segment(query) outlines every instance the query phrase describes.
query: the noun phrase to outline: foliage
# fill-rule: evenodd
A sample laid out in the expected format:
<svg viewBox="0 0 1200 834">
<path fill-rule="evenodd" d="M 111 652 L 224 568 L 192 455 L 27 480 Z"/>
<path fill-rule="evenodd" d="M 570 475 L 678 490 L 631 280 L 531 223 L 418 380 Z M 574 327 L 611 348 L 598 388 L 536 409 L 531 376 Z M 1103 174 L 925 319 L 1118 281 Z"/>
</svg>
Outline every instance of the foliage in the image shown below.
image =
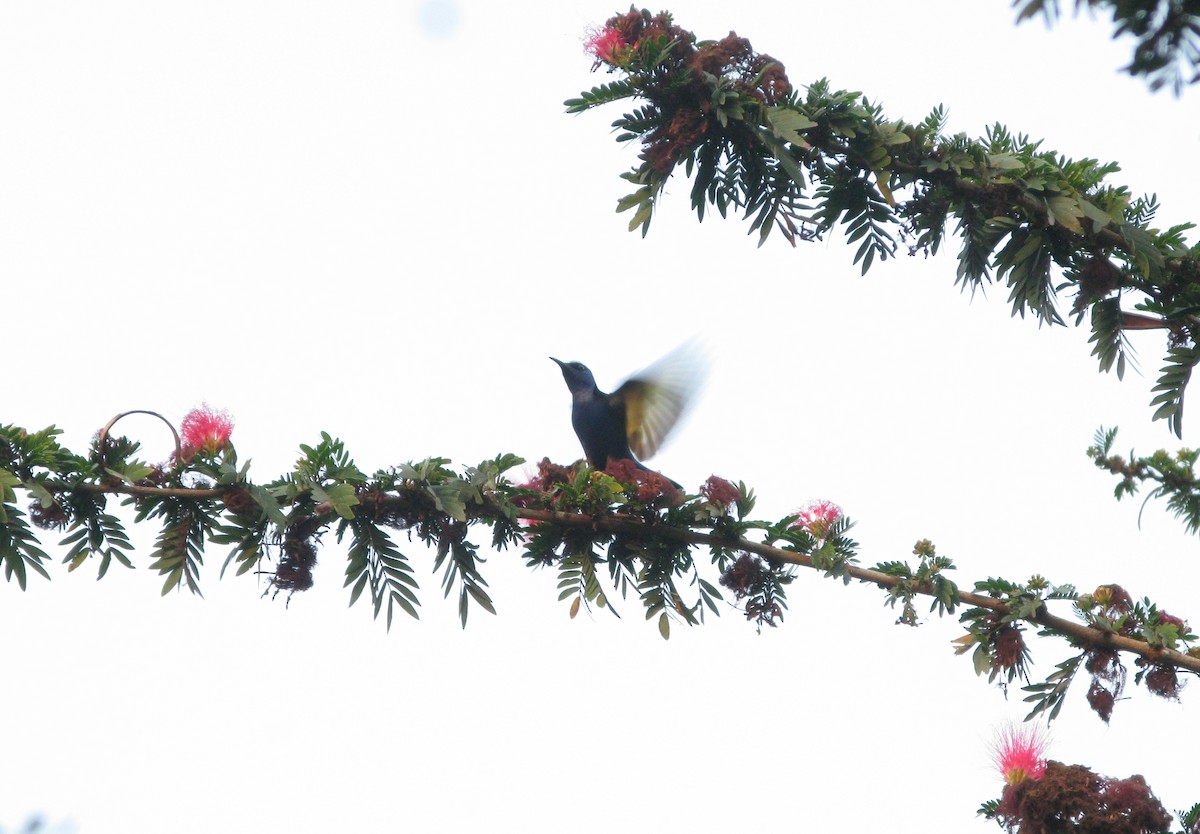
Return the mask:
<svg viewBox="0 0 1200 834">
<path fill-rule="evenodd" d="M 1114 38 L 1129 35 L 1135 39 L 1133 58 L 1124 70 L 1133 76 L 1146 78 L 1152 91 L 1169 84 L 1177 96 L 1185 84 L 1193 84 L 1200 80 L 1200 5 L 1193 0 L 1074 0 L 1076 12 L 1085 6 L 1090 12 L 1101 8 L 1110 11 L 1115 28 Z M 1014 6 L 1019 8 L 1018 21 L 1040 14 L 1049 23 L 1055 22 L 1059 15 L 1059 0 L 1014 0 Z"/>
<path fill-rule="evenodd" d="M 418 556 L 397 544 L 396 530 L 427 546 L 445 596 L 454 595 L 463 627 L 473 609 L 496 613 L 483 572 L 482 544 L 521 550 L 530 569 L 556 571 L 559 596 L 573 618 L 584 606 L 614 612 L 632 598 L 667 639 L 673 624 L 698 625 L 734 606 L 759 628 L 780 625 L 787 611 L 789 590 L 804 567 L 846 584 L 863 581 L 884 589 L 884 604 L 900 610 L 898 624 L 919 625 L 916 600 L 928 596 L 931 614 L 957 614 L 967 632 L 955 642 L 957 654 L 971 653 L 976 673 L 1002 683 L 1024 682 L 1035 715 L 1056 716 L 1079 669 L 1093 676 L 1088 702 L 1107 721 L 1126 681 L 1121 655 L 1133 654 L 1135 683 L 1162 697 L 1178 699 L 1180 672 L 1200 673 L 1200 641 L 1184 621 L 1110 584 L 1085 595 L 1037 576 L 1023 583 L 991 577 L 964 593 L 948 576 L 956 566 L 925 539 L 915 545 L 916 564 L 896 560 L 860 567 L 850 521 L 836 505 L 820 500 L 778 521 L 752 519 L 755 497 L 747 486 L 713 476 L 693 495 L 685 495 L 660 476 L 618 460 L 603 471 L 542 461 L 532 481 L 515 485 L 505 475 L 522 460 L 506 454 L 459 471 L 441 457 L 364 473 L 339 440 L 324 432 L 315 445 L 303 445 L 293 470 L 265 484 L 254 483 L 226 434 L 216 443 L 184 443 L 168 463 L 152 465 L 137 459 L 138 442 L 108 435 L 109 422 L 84 457 L 60 446 L 54 426 L 37 432 L 0 425 L 0 555 L 7 578 L 25 588 L 30 570 L 49 578 L 50 556 L 40 548 L 36 529 L 60 532 L 69 572 L 95 558 L 100 578 L 115 564 L 135 566 L 122 519 L 107 509 L 107 498 L 119 494 L 138 524 L 153 522 L 160 528 L 148 565 L 164 577 L 162 593 L 185 588 L 199 595 L 205 553 L 210 544 L 229 548 L 221 571 L 269 576 L 268 594 L 291 596 L 312 587 L 314 566 L 326 532 L 344 546 L 350 605 L 367 598 L 376 619 L 385 612 L 389 630 L 397 612 L 419 617 Z M 1028 629 L 1065 639 L 1074 652 L 1042 683 L 1029 683 Z M 1073 605 L 1073 620 L 1049 612 L 1053 602 Z M 1111 449 L 1112 432 L 1101 435 L 1102 457 Z M 491 529 L 486 543 L 474 538 L 480 526 Z M 19 492 L 30 501 L 28 515 L 19 508 Z M 1137 471 L 1166 473 L 1163 465 Z"/>
<path fill-rule="evenodd" d="M 1119 166 L 1092 159 L 1070 159 L 1041 147 L 1041 143 L 997 123 L 980 139 L 944 133 L 945 115 L 941 106 L 916 123 L 892 118 L 861 93 L 834 89 L 826 79 L 796 90 L 777 59 L 755 52 L 747 40 L 732 34 L 719 41 L 702 41 L 675 24 L 670 14 L 631 10 L 608 20 L 606 28 L 621 46 L 597 55 L 597 64 L 620 76 L 564 103 L 572 114 L 630 99 L 638 105 L 614 120 L 618 141 L 641 141 L 640 165 L 623 176 L 635 189 L 617 203 L 618 212 L 631 211 L 630 229 L 648 231 L 657 202 L 671 176 L 681 168 L 691 180 L 691 204 L 701 221 L 710 205 L 723 216 L 740 211 L 762 244 L 775 228 L 788 240 L 817 239 L 841 227 L 863 271 L 900 253 L 936 253 L 945 244 L 950 223 L 960 240 L 957 283 L 971 292 L 996 281 L 1006 284 L 1013 314 L 1051 324 L 1064 323 L 1058 295 L 1073 292 L 1070 314 L 1078 325 L 1090 311 L 1093 351 L 1102 370 L 1123 374 L 1129 350 L 1127 330 L 1166 329 L 1169 348 L 1154 399 L 1155 415 L 1180 432 L 1184 390 L 1200 357 L 1200 246 L 1184 240 L 1191 223 L 1160 230 L 1152 226 L 1158 206 L 1155 197 L 1138 197 L 1108 179 Z"/>
<path fill-rule="evenodd" d="M 1200 485 L 1195 472 L 1195 465 L 1200 456 L 1200 451 L 1185 448 L 1173 453 L 1161 449 L 1148 456 L 1138 456 L 1131 450 L 1127 458 L 1112 453 L 1118 430 L 1101 428 L 1097 431 L 1093 445 L 1087 451 L 1098 467 L 1120 477 L 1113 494 L 1119 500 L 1126 496 L 1135 494 L 1146 481 L 1157 485 L 1149 492 L 1143 505 L 1153 498 L 1165 499 L 1168 507 L 1191 534 L 1200 533 Z"/>
</svg>

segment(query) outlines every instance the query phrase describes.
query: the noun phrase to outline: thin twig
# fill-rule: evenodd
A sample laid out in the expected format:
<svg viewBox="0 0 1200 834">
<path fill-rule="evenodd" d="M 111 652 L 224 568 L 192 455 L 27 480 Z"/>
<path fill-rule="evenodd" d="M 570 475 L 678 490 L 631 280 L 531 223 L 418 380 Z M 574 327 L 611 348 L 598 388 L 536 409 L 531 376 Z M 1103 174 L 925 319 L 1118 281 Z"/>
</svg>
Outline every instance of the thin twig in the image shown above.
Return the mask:
<svg viewBox="0 0 1200 834">
<path fill-rule="evenodd" d="M 179 487 L 156 487 L 132 484 L 114 484 L 96 483 L 62 484 L 46 483 L 42 485 L 50 492 L 69 492 L 77 490 L 94 493 L 123 494 L 151 497 L 216 498 L 222 496 L 228 491 L 228 487 L 201 488 Z"/>
</svg>

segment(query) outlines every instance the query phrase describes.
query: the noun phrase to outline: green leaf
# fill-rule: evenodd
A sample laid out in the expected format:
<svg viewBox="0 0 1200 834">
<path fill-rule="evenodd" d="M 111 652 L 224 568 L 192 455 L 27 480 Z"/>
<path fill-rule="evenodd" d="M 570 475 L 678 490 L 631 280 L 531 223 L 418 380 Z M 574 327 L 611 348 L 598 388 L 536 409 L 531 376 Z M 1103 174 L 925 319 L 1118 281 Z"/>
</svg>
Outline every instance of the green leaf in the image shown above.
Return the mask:
<svg viewBox="0 0 1200 834">
<path fill-rule="evenodd" d="M 759 131 L 756 135 L 771 152 L 773 156 L 780 164 L 796 188 L 802 188 L 805 182 L 805 175 L 800 165 L 787 148 L 780 143 L 776 138 L 766 131 Z M 763 223 L 762 239 L 764 239 L 770 228 L 770 223 Z"/>
<path fill-rule="evenodd" d="M 643 237 L 647 233 L 653 210 L 653 201 L 647 201 L 642 203 L 638 210 L 630 220 L 628 226 L 628 231 L 633 231 L 640 226 L 643 231 Z"/>
<path fill-rule="evenodd" d="M 599 85 L 587 91 L 581 92 L 580 97 L 575 99 L 568 99 L 564 103 L 568 113 L 579 113 L 594 107 L 633 96 L 637 91 L 631 81 L 625 79 L 617 81 Z"/>
<path fill-rule="evenodd" d="M 635 207 L 652 200 L 653 192 L 653 187 L 648 185 L 618 200 L 616 212 L 621 213 Z"/>
<path fill-rule="evenodd" d="M 16 501 L 16 496 L 14 488 L 22 484 L 22 480 L 6 469 L 0 468 L 0 502 L 9 503 Z M 0 516 L 0 521 L 5 520 Z"/>
<path fill-rule="evenodd" d="M 977 645 L 972 657 L 974 669 L 977 675 L 981 676 L 991 670 L 992 666 L 992 660 L 982 644 Z"/>
<path fill-rule="evenodd" d="M 154 472 L 152 468 L 136 461 L 132 461 L 127 463 L 125 470 L 121 471 L 109 468 L 104 468 L 107 473 L 129 484 L 134 484 L 146 478 Z"/>
<path fill-rule="evenodd" d="M 790 107 L 780 106 L 771 106 L 766 108 L 766 117 L 772 131 L 777 137 L 806 149 L 812 147 L 798 131 L 815 128 L 818 124 L 797 110 Z"/>
<path fill-rule="evenodd" d="M 658 629 L 660 634 L 664 640 L 668 640 L 670 635 L 670 622 L 665 610 L 660 616 L 658 622 Z"/>
<path fill-rule="evenodd" d="M 1091 221 L 1093 230 L 1097 231 L 1104 228 L 1114 222 L 1114 218 L 1106 212 L 1088 200 L 1081 197 L 1077 200 L 1084 217 Z"/>
<path fill-rule="evenodd" d="M 313 484 L 312 490 L 314 498 L 320 503 L 329 503 L 334 511 L 341 517 L 347 519 L 353 519 L 353 512 L 351 508 L 360 503 L 352 483 L 337 483 L 325 488 Z"/>
<path fill-rule="evenodd" d="M 1084 215 L 1083 211 L 1076 199 L 1069 195 L 1057 195 L 1048 199 L 1047 203 L 1050 219 L 1072 232 L 1076 234 L 1081 234 L 1083 230 L 1079 221 Z"/>
<path fill-rule="evenodd" d="M 402 595 L 394 591 L 389 598 L 389 617 L 391 612 L 391 607 L 393 603 L 414 619 L 419 619 L 419 613 L 414 606 L 417 603 L 411 602 Z"/>
<path fill-rule="evenodd" d="M 465 584 L 466 590 L 471 596 L 483 609 L 495 616 L 496 612 L 490 597 L 479 587 L 472 584 Z"/>
<path fill-rule="evenodd" d="M 13 552 L 5 557 L 5 566 L 6 578 L 10 579 L 14 574 L 22 591 L 26 591 L 27 583 L 25 567 L 25 563 L 20 554 Z"/>
<path fill-rule="evenodd" d="M 1158 393 L 1150 403 L 1158 407 L 1152 419 L 1167 419 L 1171 428 L 1177 436 L 1181 436 L 1183 400 L 1184 391 L 1190 379 L 1193 367 L 1200 361 L 1200 344 L 1189 347 L 1179 347 L 1169 350 L 1167 356 L 1168 364 L 1162 369 L 1158 382 L 1151 391 Z"/>
<path fill-rule="evenodd" d="M 367 571 L 363 570 L 354 587 L 350 595 L 349 606 L 353 606 L 362 593 L 369 577 Z"/>
<path fill-rule="evenodd" d="M 1026 163 L 1009 154 L 989 154 L 987 158 L 989 166 L 995 169 L 1004 171 L 1021 169 L 1025 167 Z"/>
<path fill-rule="evenodd" d="M 1100 371 L 1109 372 L 1115 364 L 1118 378 L 1123 378 L 1126 364 L 1127 353 L 1130 349 L 1122 325 L 1119 296 L 1096 301 L 1091 308 L 1092 335 L 1089 341 L 1095 345 L 1091 353 L 1098 358 Z"/>
<path fill-rule="evenodd" d="M 41 507 L 46 508 L 52 506 L 55 502 L 55 498 L 45 487 L 39 480 L 32 480 L 23 483 L 23 485 L 38 502 Z"/>
<path fill-rule="evenodd" d="M 269 520 L 281 529 L 287 527 L 287 520 L 279 501 L 273 493 L 265 487 L 253 484 L 245 484 L 245 487 L 251 496 L 263 510 Z"/>
<path fill-rule="evenodd" d="M 427 489 L 434 499 L 438 509 L 458 521 L 466 521 L 466 502 L 463 488 L 468 486 L 461 481 L 451 481 L 446 483 L 434 484 L 428 484 Z"/>
</svg>

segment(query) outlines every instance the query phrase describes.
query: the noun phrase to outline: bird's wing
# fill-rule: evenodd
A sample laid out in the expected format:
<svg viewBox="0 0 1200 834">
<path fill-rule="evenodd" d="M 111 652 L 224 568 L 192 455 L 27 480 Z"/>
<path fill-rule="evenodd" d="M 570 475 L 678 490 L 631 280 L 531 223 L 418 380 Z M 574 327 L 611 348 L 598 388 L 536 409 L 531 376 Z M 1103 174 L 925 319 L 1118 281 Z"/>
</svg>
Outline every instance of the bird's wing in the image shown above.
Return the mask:
<svg viewBox="0 0 1200 834">
<path fill-rule="evenodd" d="M 609 397 L 611 403 L 625 407 L 626 431 L 630 449 L 639 460 L 647 460 L 657 452 L 688 407 L 704 376 L 706 369 L 705 355 L 695 342 L 687 342 L 627 381 Z"/>
</svg>

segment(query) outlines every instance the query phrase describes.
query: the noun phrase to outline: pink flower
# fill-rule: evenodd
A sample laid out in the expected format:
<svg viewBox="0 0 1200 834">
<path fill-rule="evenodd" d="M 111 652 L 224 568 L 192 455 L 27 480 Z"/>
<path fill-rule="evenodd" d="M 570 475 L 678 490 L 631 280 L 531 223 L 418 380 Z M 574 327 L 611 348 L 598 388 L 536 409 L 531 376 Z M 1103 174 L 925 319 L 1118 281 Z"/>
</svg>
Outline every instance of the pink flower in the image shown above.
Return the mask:
<svg viewBox="0 0 1200 834">
<path fill-rule="evenodd" d="M 527 481 L 515 485 L 517 489 L 533 491 L 534 492 L 544 492 L 546 489 L 544 482 L 540 474 L 536 474 L 529 477 Z"/>
<path fill-rule="evenodd" d="M 181 457 L 185 462 L 201 452 L 210 455 L 216 454 L 228 446 L 234 423 L 226 411 L 217 411 L 206 404 L 191 410 L 184 418 L 180 426 L 181 440 Z"/>
<path fill-rule="evenodd" d="M 1036 781 L 1043 777 L 1046 767 L 1045 752 L 1048 741 L 1039 725 L 1027 724 L 1017 725 L 1009 724 L 1002 729 L 992 746 L 993 760 L 1008 784 L 1015 785 L 1029 779 Z"/>
<path fill-rule="evenodd" d="M 792 525 L 804 528 L 809 534 L 817 538 L 825 538 L 833 524 L 844 515 L 839 505 L 827 500 L 821 499 L 812 501 L 796 511 L 798 518 Z"/>
<path fill-rule="evenodd" d="M 706 501 L 723 505 L 727 507 L 736 504 L 741 495 L 738 488 L 729 481 L 712 474 L 700 488 L 700 494 Z"/>
<path fill-rule="evenodd" d="M 597 63 L 604 62 L 614 66 L 618 65 L 619 51 L 628 46 L 624 38 L 617 29 L 610 26 L 603 29 L 591 31 L 585 41 L 585 50 L 595 56 Z"/>
</svg>

